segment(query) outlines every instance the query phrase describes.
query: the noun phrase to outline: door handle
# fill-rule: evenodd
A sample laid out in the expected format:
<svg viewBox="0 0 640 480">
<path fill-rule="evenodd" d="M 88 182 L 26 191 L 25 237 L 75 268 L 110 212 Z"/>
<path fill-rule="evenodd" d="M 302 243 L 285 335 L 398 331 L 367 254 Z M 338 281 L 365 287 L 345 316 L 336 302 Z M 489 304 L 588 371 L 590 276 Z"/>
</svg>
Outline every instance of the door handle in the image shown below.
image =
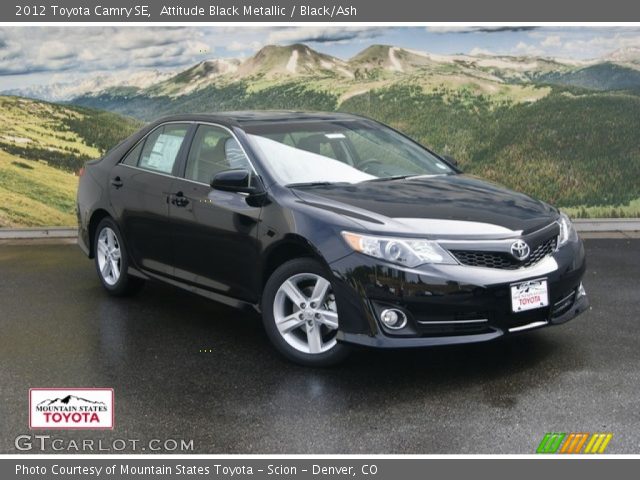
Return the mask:
<svg viewBox="0 0 640 480">
<path fill-rule="evenodd" d="M 185 197 L 183 192 L 181 191 L 178 192 L 171 196 L 171 203 L 177 207 L 185 207 L 190 203 L 188 198 Z"/>
<path fill-rule="evenodd" d="M 123 183 L 120 177 L 118 176 L 116 176 L 116 177 L 112 179 L 111 184 L 113 186 L 117 189 L 118 189 L 123 186 Z"/>
</svg>

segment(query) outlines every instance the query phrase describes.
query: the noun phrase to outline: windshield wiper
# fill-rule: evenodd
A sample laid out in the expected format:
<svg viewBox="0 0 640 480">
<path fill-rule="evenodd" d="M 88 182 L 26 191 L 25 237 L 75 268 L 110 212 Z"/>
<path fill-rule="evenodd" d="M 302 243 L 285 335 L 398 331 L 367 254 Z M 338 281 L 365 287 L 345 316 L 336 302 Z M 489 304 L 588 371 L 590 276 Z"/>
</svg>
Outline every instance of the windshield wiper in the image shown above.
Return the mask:
<svg viewBox="0 0 640 480">
<path fill-rule="evenodd" d="M 385 177 L 381 177 L 367 180 L 365 180 L 359 183 L 371 183 L 375 182 L 388 181 L 404 179 L 414 177 L 424 176 L 423 175 L 419 175 L 413 174 L 411 175 L 398 175 Z"/>
<path fill-rule="evenodd" d="M 303 182 L 286 184 L 285 186 L 290 188 L 297 187 L 322 186 L 341 184 L 344 184 L 348 182 L 337 182 L 319 181 L 315 181 L 313 182 Z"/>
</svg>

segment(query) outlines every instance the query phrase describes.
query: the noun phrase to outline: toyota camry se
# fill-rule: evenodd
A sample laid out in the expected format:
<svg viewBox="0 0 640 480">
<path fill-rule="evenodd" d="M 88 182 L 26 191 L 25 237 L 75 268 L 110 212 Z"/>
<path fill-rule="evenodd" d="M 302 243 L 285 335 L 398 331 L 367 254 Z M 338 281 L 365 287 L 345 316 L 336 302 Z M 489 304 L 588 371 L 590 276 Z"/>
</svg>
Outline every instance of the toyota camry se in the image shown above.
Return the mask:
<svg viewBox="0 0 640 480">
<path fill-rule="evenodd" d="M 256 111 L 174 116 L 151 123 L 82 170 L 77 200 L 80 246 L 94 262 L 101 284 L 113 296 L 135 293 L 146 280 L 158 280 L 236 307 L 260 311 L 266 332 L 276 349 L 289 359 L 300 364 L 320 366 L 335 364 L 345 358 L 351 345 L 385 348 L 417 347 L 485 341 L 570 320 L 589 307 L 581 280 L 585 271 L 584 248 L 569 218 L 544 202 L 462 173 L 451 159 L 440 156 L 393 129 L 367 118 L 343 114 Z"/>
</svg>

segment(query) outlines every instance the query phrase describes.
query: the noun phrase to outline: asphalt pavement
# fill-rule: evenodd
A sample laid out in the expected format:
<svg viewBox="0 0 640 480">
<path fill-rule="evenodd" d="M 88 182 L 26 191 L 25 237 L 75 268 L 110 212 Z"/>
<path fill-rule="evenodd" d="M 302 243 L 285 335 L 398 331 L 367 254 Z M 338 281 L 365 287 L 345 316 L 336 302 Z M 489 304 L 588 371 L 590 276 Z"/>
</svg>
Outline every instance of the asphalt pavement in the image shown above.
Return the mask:
<svg viewBox="0 0 640 480">
<path fill-rule="evenodd" d="M 149 283 L 135 298 L 110 298 L 101 288 L 92 264 L 75 245 L 0 245 L 0 453 L 16 453 L 16 436 L 42 434 L 28 429 L 28 388 L 33 387 L 113 387 L 115 391 L 115 430 L 99 432 L 43 432 L 66 441 L 92 439 L 112 445 L 114 439 L 160 439 L 193 440 L 194 453 L 533 453 L 546 432 L 613 432 L 607 453 L 640 453 L 640 239 L 587 239 L 588 270 L 584 282 L 593 308 L 568 324 L 486 344 L 403 351 L 357 350 L 345 364 L 331 370 L 302 368 L 281 359 L 270 346 L 256 315 L 243 313 L 167 286 Z"/>
</svg>

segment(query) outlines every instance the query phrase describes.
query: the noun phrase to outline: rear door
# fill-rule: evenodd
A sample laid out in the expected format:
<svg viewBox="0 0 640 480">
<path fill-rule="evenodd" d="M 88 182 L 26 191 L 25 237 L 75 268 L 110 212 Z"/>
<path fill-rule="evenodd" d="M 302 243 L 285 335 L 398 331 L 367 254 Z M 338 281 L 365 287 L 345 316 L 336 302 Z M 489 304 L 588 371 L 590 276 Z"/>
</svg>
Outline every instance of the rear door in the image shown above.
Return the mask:
<svg viewBox="0 0 640 480">
<path fill-rule="evenodd" d="M 171 275 L 173 271 L 173 248 L 171 244 L 172 239 L 168 223 L 169 204 L 168 199 L 178 166 L 180 156 L 184 155 L 186 139 L 192 127 L 190 123 L 169 123 L 160 126 L 151 132 L 128 153 L 120 164 L 112 170 L 109 184 L 111 204 L 116 214 L 132 259 L 139 268 L 164 275 Z"/>
<path fill-rule="evenodd" d="M 253 302 L 257 288 L 255 284 L 258 256 L 257 228 L 260 219 L 261 207 L 254 205 L 246 194 L 213 190 L 210 186 L 211 178 L 220 171 L 238 168 L 252 169 L 251 163 L 231 132 L 224 127 L 206 124 L 197 126 L 185 164 L 183 178 L 175 180 L 169 204 L 169 215 L 174 242 L 175 276 L 190 284 L 232 297 Z"/>
</svg>

